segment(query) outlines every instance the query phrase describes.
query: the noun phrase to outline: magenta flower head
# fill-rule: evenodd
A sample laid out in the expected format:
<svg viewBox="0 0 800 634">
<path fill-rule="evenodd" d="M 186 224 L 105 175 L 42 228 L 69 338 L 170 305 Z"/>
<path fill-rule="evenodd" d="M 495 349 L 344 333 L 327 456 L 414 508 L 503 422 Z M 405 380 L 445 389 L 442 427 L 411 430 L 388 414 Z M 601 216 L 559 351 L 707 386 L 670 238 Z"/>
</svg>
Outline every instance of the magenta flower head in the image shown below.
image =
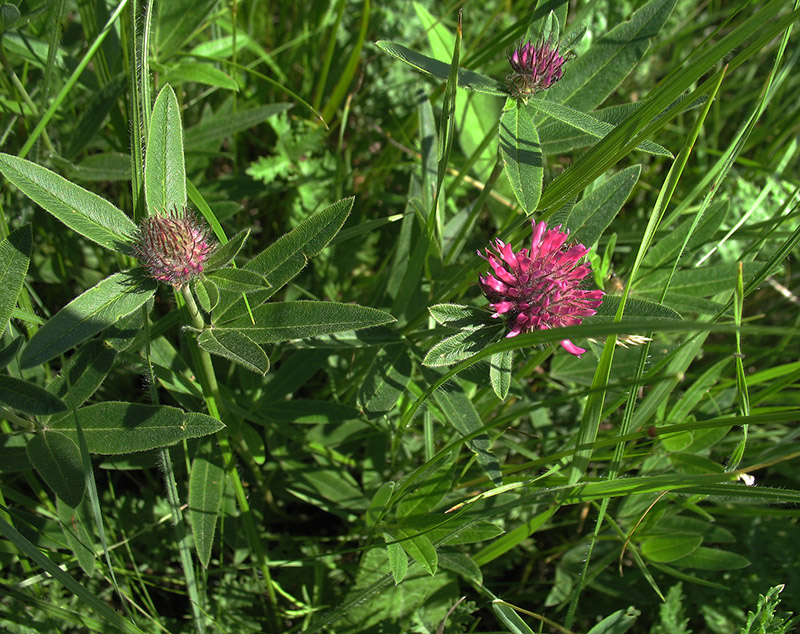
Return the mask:
<svg viewBox="0 0 800 634">
<path fill-rule="evenodd" d="M 533 236 L 530 250 L 524 248 L 515 253 L 510 245 L 496 239 L 492 248 L 486 249 L 486 255 L 477 253 L 490 263 L 492 271 L 479 277 L 479 283 L 494 312 L 494 319 L 505 314 L 510 337 L 533 331 L 581 324 L 583 318 L 595 314 L 604 294 L 602 290 L 584 290 L 580 288 L 581 282 L 590 272 L 589 265 L 578 263 L 590 250 L 582 244 L 566 245 L 569 231 L 561 231 L 559 226 L 548 230 L 545 222 L 533 223 Z M 569 353 L 579 356 L 586 351 L 566 339 L 559 342 Z"/>
<path fill-rule="evenodd" d="M 541 41 L 535 45 L 530 41 L 518 46 L 508 57 L 513 72 L 506 77 L 507 85 L 513 96 L 524 99 L 533 95 L 536 91 L 548 88 L 560 79 L 563 74 L 562 67 L 566 59 L 559 52 L 557 44 Z"/>
<path fill-rule="evenodd" d="M 144 219 L 138 229 L 137 241 L 134 247 L 135 254 L 152 278 L 164 283 L 180 288 L 202 274 L 205 262 L 213 250 L 213 244 L 209 238 L 207 228 L 185 207 L 162 214 L 153 214 Z"/>
</svg>

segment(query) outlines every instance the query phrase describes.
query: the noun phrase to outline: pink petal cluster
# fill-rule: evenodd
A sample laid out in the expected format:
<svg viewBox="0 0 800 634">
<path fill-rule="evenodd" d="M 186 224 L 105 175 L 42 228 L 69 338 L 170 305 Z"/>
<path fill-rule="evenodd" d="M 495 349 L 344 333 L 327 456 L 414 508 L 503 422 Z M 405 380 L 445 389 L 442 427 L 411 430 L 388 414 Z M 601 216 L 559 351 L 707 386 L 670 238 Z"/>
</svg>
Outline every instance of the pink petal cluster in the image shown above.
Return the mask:
<svg viewBox="0 0 800 634">
<path fill-rule="evenodd" d="M 538 90 L 546 89 L 559 80 L 563 74 L 562 67 L 566 59 L 559 52 L 557 46 L 552 46 L 547 42 L 541 42 L 535 45 L 530 41 L 518 46 L 508 58 L 513 71 L 506 79 L 509 88 L 515 96 L 524 98 L 533 94 Z"/>
<path fill-rule="evenodd" d="M 566 245 L 569 231 L 561 231 L 559 226 L 548 230 L 545 222 L 533 223 L 533 236 L 530 250 L 524 248 L 515 253 L 510 245 L 496 238 L 492 249 L 486 249 L 486 255 L 478 254 L 491 264 L 492 271 L 479 277 L 479 283 L 494 312 L 493 318 L 505 314 L 509 331 L 506 337 L 513 337 L 527 332 L 581 324 L 583 317 L 594 315 L 601 304 L 604 293 L 600 290 L 584 290 L 580 288 L 581 281 L 590 273 L 589 265 L 578 263 L 590 250 L 582 244 Z M 586 351 L 566 339 L 559 342 L 569 353 L 579 356 Z"/>
<path fill-rule="evenodd" d="M 204 264 L 213 250 L 213 245 L 209 238 L 207 228 L 197 220 L 189 210 L 185 208 L 162 214 L 150 215 L 141 222 L 138 231 L 138 240 L 134 247 L 135 254 L 153 279 L 181 288 L 203 272 Z"/>
</svg>

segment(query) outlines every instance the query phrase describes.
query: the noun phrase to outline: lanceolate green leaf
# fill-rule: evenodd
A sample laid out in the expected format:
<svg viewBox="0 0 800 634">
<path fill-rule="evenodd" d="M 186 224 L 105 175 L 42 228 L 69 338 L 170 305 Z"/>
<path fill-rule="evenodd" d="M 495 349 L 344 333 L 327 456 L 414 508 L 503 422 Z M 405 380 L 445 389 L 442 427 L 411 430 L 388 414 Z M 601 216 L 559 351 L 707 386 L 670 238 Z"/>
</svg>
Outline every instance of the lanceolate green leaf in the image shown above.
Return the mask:
<svg viewBox="0 0 800 634">
<path fill-rule="evenodd" d="M 25 225 L 10 234 L 0 242 L 0 338 L 4 332 L 21 291 L 28 268 L 30 260 L 32 245 L 32 231 L 30 225 Z"/>
<path fill-rule="evenodd" d="M 613 125 L 600 120 L 589 114 L 574 109 L 562 104 L 558 104 L 544 99 L 534 99 L 529 102 L 530 106 L 545 114 L 574 128 L 598 138 L 602 138 L 614 129 Z M 651 141 L 644 141 L 635 148 L 651 154 L 673 158 L 672 153 L 661 145 Z"/>
<path fill-rule="evenodd" d="M 385 52 L 419 70 L 447 82 L 450 72 L 450 64 L 432 58 L 390 41 L 379 41 L 375 44 Z M 500 96 L 508 96 L 508 91 L 504 84 L 490 77 L 462 68 L 458 72 L 458 85 L 463 88 Z"/>
<path fill-rule="evenodd" d="M 293 230 L 280 238 L 248 262 L 243 269 L 255 272 L 265 277 L 272 288 L 266 291 L 253 293 L 249 296 L 252 306 L 265 300 L 278 290 L 305 267 L 309 258 L 318 254 L 338 232 L 349 215 L 354 199 L 348 198 L 337 202 L 302 222 Z M 216 322 L 224 316 L 228 319 L 248 313 L 241 296 L 232 293 L 221 299 L 213 314 Z M 235 304 L 229 315 L 224 314 Z"/>
<path fill-rule="evenodd" d="M 268 357 L 262 348 L 243 332 L 235 330 L 227 330 L 211 329 L 202 332 L 198 338 L 198 345 L 209 353 L 221 356 L 233 361 L 254 372 L 264 375 L 268 372 L 270 366 Z"/>
<path fill-rule="evenodd" d="M 232 329 L 240 331 L 257 343 L 269 343 L 322 335 L 383 325 L 395 321 L 394 317 L 376 309 L 350 304 L 314 301 L 297 301 L 293 302 L 268 303 L 253 309 L 254 325 L 247 314 L 214 330 L 224 332 Z"/>
<path fill-rule="evenodd" d="M 187 151 L 196 150 L 207 147 L 218 147 L 226 137 L 251 128 L 261 123 L 274 115 L 292 108 L 292 103 L 275 103 L 232 113 L 227 112 L 202 121 L 201 123 L 186 130 L 186 138 L 185 147 Z"/>
<path fill-rule="evenodd" d="M 238 233 L 226 243 L 215 250 L 208 259 L 205 264 L 205 271 L 208 272 L 224 267 L 236 256 L 243 246 L 250 233 L 250 229 L 245 229 Z"/>
<path fill-rule="evenodd" d="M 523 210 L 529 214 L 535 210 L 542 193 L 544 171 L 540 144 L 537 131 L 526 109 L 519 104 L 511 104 L 510 108 L 501 115 L 499 132 L 500 146 L 506 174 L 516 197 Z"/>
<path fill-rule="evenodd" d="M 105 329 L 143 305 L 155 292 L 157 285 L 156 281 L 143 277 L 137 270 L 121 272 L 108 277 L 70 302 L 45 324 L 33 337 L 21 355 L 20 363 L 22 368 L 29 368 L 46 362 Z"/>
<path fill-rule="evenodd" d="M 588 112 L 600 104 L 636 66 L 650 47 L 650 40 L 657 35 L 672 11 L 677 0 L 652 0 L 633 13 L 630 20 L 616 26 L 592 44 L 589 50 L 565 66 L 563 78 L 547 90 L 546 100 L 565 104 L 579 111 Z"/>
<path fill-rule="evenodd" d="M 214 447 L 195 458 L 192 466 L 189 487 L 189 516 L 198 556 L 203 566 L 207 567 L 210 559 L 214 538 L 215 530 L 222 499 L 225 482 L 225 473 L 220 454 L 214 442 Z"/>
<path fill-rule="evenodd" d="M 571 210 L 565 223 L 566 227 L 570 230 L 570 238 L 585 245 L 590 246 L 594 245 L 619 212 L 639 178 L 641 171 L 641 165 L 635 165 L 625 169 L 614 175 L 594 189 L 578 202 Z"/>
<path fill-rule="evenodd" d="M 55 173 L 30 161 L 6 154 L 0 153 L 0 170 L 9 181 L 35 202 L 66 225 L 78 233 L 104 247 L 121 252 L 128 252 L 137 226 L 120 210 L 107 200 L 74 184 Z"/>
<path fill-rule="evenodd" d="M 28 443 L 27 452 L 30 461 L 47 484 L 55 491 L 56 495 L 73 508 L 80 504 L 85 490 L 85 479 L 81 463 L 80 451 L 76 443 L 65 435 L 55 431 L 41 431 Z"/>
<path fill-rule="evenodd" d="M 143 451 L 169 446 L 185 439 L 200 437 L 214 433 L 224 428 L 224 423 L 210 416 L 194 412 L 186 413 L 175 407 L 111 401 L 96 404 L 77 410 L 81 426 L 90 453 L 114 455 Z M 50 427 L 75 440 L 77 433 L 71 413 L 51 422 Z"/>
<path fill-rule="evenodd" d="M 59 398 L 33 383 L 12 376 L 0 375 L 0 403 L 10 408 L 33 415 L 48 415 L 64 411 L 67 407 Z"/>
<path fill-rule="evenodd" d="M 492 355 L 489 362 L 490 368 L 490 383 L 494 392 L 499 399 L 504 400 L 508 393 L 511 382 L 511 372 L 513 365 L 513 351 L 508 350 Z"/>
<path fill-rule="evenodd" d="M 175 209 L 182 209 L 186 202 L 186 184 L 182 130 L 179 105 L 173 89 L 167 84 L 160 92 L 153 107 L 145 163 L 145 193 L 149 214 L 158 214 Z"/>
</svg>

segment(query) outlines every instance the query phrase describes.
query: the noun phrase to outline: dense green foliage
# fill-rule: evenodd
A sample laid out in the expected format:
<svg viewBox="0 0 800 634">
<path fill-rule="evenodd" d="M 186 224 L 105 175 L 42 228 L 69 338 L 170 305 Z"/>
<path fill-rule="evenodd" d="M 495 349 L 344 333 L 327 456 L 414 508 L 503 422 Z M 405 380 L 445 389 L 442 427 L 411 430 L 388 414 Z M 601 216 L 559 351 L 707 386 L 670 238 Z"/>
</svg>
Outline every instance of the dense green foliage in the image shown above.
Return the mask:
<svg viewBox="0 0 800 634">
<path fill-rule="evenodd" d="M 799 286 L 793 264 L 800 250 L 798 2 L 651 0 L 456 2 L 137 0 L 17 0 L 0 5 L 0 566 L 0 625 L 8 632 L 401 632 L 780 633 L 793 631 L 800 612 Z M 542 328 L 507 339 L 503 319 L 493 319 L 477 282 L 492 240 L 531 249 L 532 220 L 570 230 L 569 244 L 591 246 L 583 287 L 606 291 L 598 312 L 565 328 Z M 510 51 L 525 41 L 560 48 L 546 82 L 507 81 Z M 580 357 L 557 344 L 567 340 L 587 350 Z"/>
</svg>

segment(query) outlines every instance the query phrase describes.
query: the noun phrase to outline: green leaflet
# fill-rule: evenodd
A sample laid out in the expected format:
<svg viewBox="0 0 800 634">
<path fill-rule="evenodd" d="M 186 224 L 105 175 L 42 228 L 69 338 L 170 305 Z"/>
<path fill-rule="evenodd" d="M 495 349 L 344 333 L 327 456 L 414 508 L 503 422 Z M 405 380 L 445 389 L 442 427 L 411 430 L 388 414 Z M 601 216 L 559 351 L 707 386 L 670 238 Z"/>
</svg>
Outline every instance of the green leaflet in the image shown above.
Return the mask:
<svg viewBox="0 0 800 634">
<path fill-rule="evenodd" d="M 29 368 L 41 364 L 72 348 L 130 314 L 145 303 L 155 292 L 157 285 L 155 281 L 141 276 L 139 272 L 135 270 L 119 272 L 106 278 L 70 302 L 46 323 L 32 338 L 23 352 L 20 359 L 21 368 Z"/>
<path fill-rule="evenodd" d="M 542 193 L 544 169 L 541 148 L 537 131 L 531 118 L 527 111 L 520 103 L 512 104 L 501 116 L 499 127 L 500 148 L 504 164 L 504 170 L 519 204 L 528 215 L 536 209 Z"/>
<path fill-rule="evenodd" d="M 185 439 L 200 437 L 214 433 L 224 428 L 223 423 L 207 415 L 192 412 L 187 413 L 175 407 L 111 401 L 99 403 L 77 410 L 83 432 L 90 453 L 116 455 L 149 450 L 168 446 Z M 56 430 L 74 440 L 78 437 L 72 415 L 68 414 L 51 422 L 50 428 Z"/>
<path fill-rule="evenodd" d="M 23 285 L 30 261 L 32 245 L 32 232 L 31 225 L 27 224 L 13 232 L 0 242 L 0 337 L 4 333 Z"/>
<path fill-rule="evenodd" d="M 161 214 L 174 210 L 181 210 L 185 206 L 187 197 L 181 118 L 177 98 L 172 88 L 168 84 L 163 87 L 155 101 L 151 118 L 145 165 L 145 195 L 149 214 Z"/>
<path fill-rule="evenodd" d="M 131 251 L 129 247 L 136 231 L 136 225 L 121 210 L 105 199 L 76 185 L 53 172 L 30 161 L 6 154 L 0 153 L 0 170 L 8 180 L 30 198 L 63 223 L 78 233 L 104 247 L 123 253 Z"/>
</svg>

